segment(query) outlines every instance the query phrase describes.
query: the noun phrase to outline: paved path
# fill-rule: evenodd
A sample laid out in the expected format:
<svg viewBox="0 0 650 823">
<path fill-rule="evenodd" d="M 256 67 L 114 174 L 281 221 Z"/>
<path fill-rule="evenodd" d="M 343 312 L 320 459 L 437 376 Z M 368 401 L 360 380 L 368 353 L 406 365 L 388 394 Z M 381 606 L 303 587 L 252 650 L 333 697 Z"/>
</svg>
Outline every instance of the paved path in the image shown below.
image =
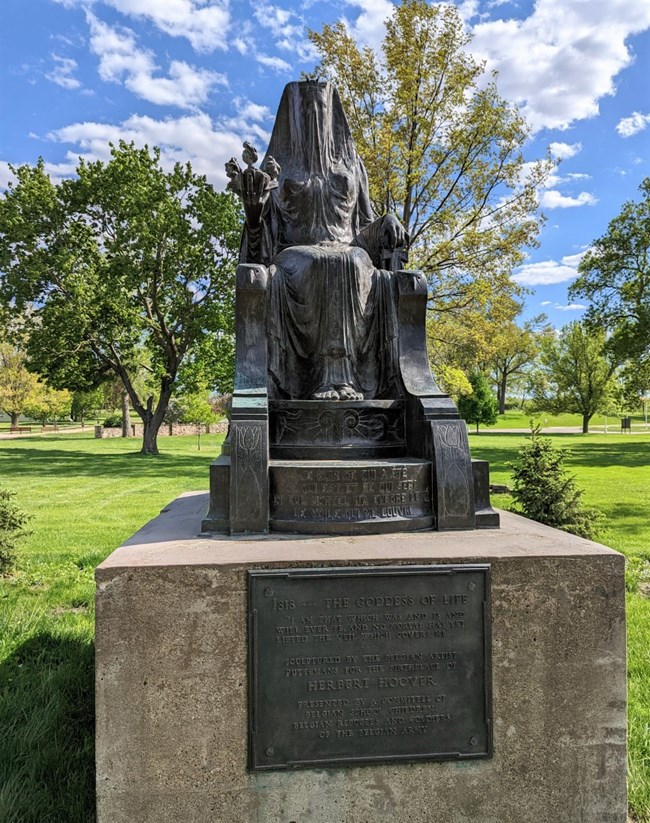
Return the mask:
<svg viewBox="0 0 650 823">
<path fill-rule="evenodd" d="M 57 431 L 53 431 L 41 432 L 39 426 L 34 426 L 32 432 L 14 433 L 6 431 L 0 432 L 0 439 L 13 439 L 26 438 L 36 436 L 61 435 L 63 434 L 88 432 L 92 431 L 94 427 L 88 424 L 85 428 L 80 427 L 68 427 L 62 428 Z"/>
<path fill-rule="evenodd" d="M 589 434 L 625 434 L 626 436 L 630 434 L 650 434 L 650 428 L 636 428 L 631 431 L 621 432 L 620 428 L 610 425 L 606 433 L 604 426 L 594 426 L 589 428 Z M 582 426 L 559 426 L 557 427 L 541 427 L 540 434 L 578 434 L 582 433 Z M 482 428 L 478 434 L 497 434 L 501 433 L 530 434 L 530 429 Z M 470 427 L 469 432 L 476 435 L 475 427 Z"/>
</svg>

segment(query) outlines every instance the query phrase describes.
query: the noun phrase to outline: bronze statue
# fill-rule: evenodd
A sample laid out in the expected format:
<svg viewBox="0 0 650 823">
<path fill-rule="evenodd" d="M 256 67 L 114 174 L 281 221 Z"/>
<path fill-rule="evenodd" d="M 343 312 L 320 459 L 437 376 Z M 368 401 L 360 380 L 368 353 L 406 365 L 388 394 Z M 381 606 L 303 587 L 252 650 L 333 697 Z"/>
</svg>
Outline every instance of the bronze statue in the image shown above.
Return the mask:
<svg viewBox="0 0 650 823">
<path fill-rule="evenodd" d="M 396 250 L 406 247 L 406 234 L 395 216 L 375 217 L 370 202 L 365 168 L 355 149 L 336 87 L 328 83 L 309 81 L 291 83 L 285 88 L 262 171 L 251 168 L 258 155 L 250 144 L 245 144 L 244 159 L 249 167 L 244 171 L 235 169 L 233 159 L 227 166 L 231 189 L 242 195 L 246 217 L 240 257 L 241 263 L 261 263 L 271 266 L 269 330 L 269 369 L 276 396 L 294 399 L 356 400 L 394 396 L 397 391 L 396 317 L 392 273 L 385 268 Z"/>
<path fill-rule="evenodd" d="M 236 276 L 235 375 L 228 436 L 210 471 L 210 508 L 201 526 L 206 533 L 291 532 L 305 534 L 364 534 L 427 529 L 498 528 L 499 515 L 489 506 L 487 462 L 471 461 L 466 428 L 452 399 L 438 388 L 429 368 L 426 341 L 427 279 L 423 272 L 405 270 L 408 236 L 394 215 L 376 216 L 371 208 L 366 171 L 357 153 L 336 87 L 313 79 L 285 86 L 266 156 L 258 169 L 258 151 L 244 142 L 243 167 L 233 157 L 226 165 L 229 189 L 242 197 L 245 221 Z"/>
</svg>

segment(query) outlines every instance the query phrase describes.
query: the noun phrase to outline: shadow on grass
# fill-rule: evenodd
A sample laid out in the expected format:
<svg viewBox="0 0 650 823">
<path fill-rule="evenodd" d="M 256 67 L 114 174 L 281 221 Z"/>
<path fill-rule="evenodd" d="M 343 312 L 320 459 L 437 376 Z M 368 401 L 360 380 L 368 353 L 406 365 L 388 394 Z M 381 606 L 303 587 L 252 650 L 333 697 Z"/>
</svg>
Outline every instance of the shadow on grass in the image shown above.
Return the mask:
<svg viewBox="0 0 650 823">
<path fill-rule="evenodd" d="M 574 434 L 559 433 L 549 435 L 542 433 L 542 437 L 550 437 L 556 446 L 568 450 L 567 466 L 587 466 L 595 468 L 602 467 L 619 466 L 623 468 L 643 468 L 650 466 L 650 444 L 647 440 L 627 439 L 622 437 L 613 441 L 597 442 L 589 435 L 585 436 Z M 508 470 L 508 462 L 516 459 L 519 448 L 525 441 L 526 433 L 500 433 L 495 431 L 487 434 L 492 438 L 503 439 L 504 447 L 485 444 L 480 435 L 469 438 L 470 447 L 473 457 L 490 460 L 490 466 L 497 470 Z"/>
<path fill-rule="evenodd" d="M 94 647 L 88 642 L 42 633 L 29 639 L 0 665 L 0 817 L 4 823 L 90 823 L 95 820 L 94 761 Z"/>
<path fill-rule="evenodd" d="M 647 468 L 650 464 L 650 444 L 646 441 L 622 440 L 612 443 L 594 443 L 587 440 L 583 443 L 571 444 L 570 449 L 571 455 L 568 461 L 569 465 L 582 465 L 596 467 L 618 466 L 628 468 Z"/>
<path fill-rule="evenodd" d="M 84 450 L 67 450 L 52 448 L 34 448 L 27 445 L 20 447 L 4 447 L 0 445 L 0 460 L 4 459 L 3 474 L 6 477 L 37 474 L 54 476 L 61 475 L 91 476 L 156 477 L 174 477 L 181 474 L 207 480 L 210 462 L 218 455 L 219 448 L 207 448 L 199 454 L 164 452 L 156 456 L 142 455 L 138 452 L 120 453 L 94 453 Z"/>
</svg>

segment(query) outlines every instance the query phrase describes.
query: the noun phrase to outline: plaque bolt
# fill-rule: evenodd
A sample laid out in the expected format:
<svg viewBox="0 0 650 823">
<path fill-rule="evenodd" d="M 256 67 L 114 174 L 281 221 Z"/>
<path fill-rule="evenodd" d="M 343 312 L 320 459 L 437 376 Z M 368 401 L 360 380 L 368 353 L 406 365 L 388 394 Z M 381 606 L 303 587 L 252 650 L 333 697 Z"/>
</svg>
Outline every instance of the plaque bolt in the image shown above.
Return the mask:
<svg viewBox="0 0 650 823">
<path fill-rule="evenodd" d="M 473 582 L 469 582 L 467 588 L 470 591 L 474 591 L 476 588 L 476 584 Z"/>
<path fill-rule="evenodd" d="M 470 744 L 474 746 L 478 744 L 478 738 L 474 736 L 470 740 Z M 268 750 L 267 751 L 268 753 Z"/>
<path fill-rule="evenodd" d="M 270 757 L 273 756 L 274 752 L 274 748 L 271 746 L 269 747 L 267 747 L 265 751 L 266 756 Z"/>
<path fill-rule="evenodd" d="M 264 595 L 267 597 L 272 597 L 274 594 L 274 590 L 270 587 L 269 587 L 264 590 Z"/>
</svg>

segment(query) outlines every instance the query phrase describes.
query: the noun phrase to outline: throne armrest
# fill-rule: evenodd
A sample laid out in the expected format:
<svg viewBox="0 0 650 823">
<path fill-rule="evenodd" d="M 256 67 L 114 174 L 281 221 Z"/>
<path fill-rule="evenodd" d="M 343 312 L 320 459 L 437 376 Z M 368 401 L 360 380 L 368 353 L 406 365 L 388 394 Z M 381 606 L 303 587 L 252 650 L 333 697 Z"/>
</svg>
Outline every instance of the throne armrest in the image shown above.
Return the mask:
<svg viewBox="0 0 650 823">
<path fill-rule="evenodd" d="M 268 269 L 260 264 L 239 264 L 236 275 L 235 378 L 229 433 L 230 460 L 229 529 L 230 533 L 268 532 L 269 510 L 269 455 L 267 369 L 268 364 L 267 341 L 267 307 Z"/>
<path fill-rule="evenodd" d="M 460 419 L 456 405 L 437 385 L 430 371 L 426 342 L 426 309 L 428 294 L 426 277 L 420 272 L 399 270 L 396 274 L 398 299 L 399 351 L 399 367 L 406 395 L 406 415 L 407 445 L 410 454 L 430 460 L 432 465 L 432 485 L 438 530 L 475 528 L 474 482 L 465 422 Z"/>
<path fill-rule="evenodd" d="M 395 273 L 398 296 L 399 362 L 400 371 L 407 397 L 427 398 L 425 406 L 439 415 L 457 416 L 456 404 L 437 386 L 430 369 L 427 350 L 426 333 L 426 312 L 428 293 L 426 278 L 422 272 L 401 270 Z"/>
<path fill-rule="evenodd" d="M 234 395 L 266 395 L 268 362 L 267 343 L 267 296 L 269 273 L 267 267 L 261 264 L 239 264 L 236 273 L 235 370 Z"/>
</svg>

